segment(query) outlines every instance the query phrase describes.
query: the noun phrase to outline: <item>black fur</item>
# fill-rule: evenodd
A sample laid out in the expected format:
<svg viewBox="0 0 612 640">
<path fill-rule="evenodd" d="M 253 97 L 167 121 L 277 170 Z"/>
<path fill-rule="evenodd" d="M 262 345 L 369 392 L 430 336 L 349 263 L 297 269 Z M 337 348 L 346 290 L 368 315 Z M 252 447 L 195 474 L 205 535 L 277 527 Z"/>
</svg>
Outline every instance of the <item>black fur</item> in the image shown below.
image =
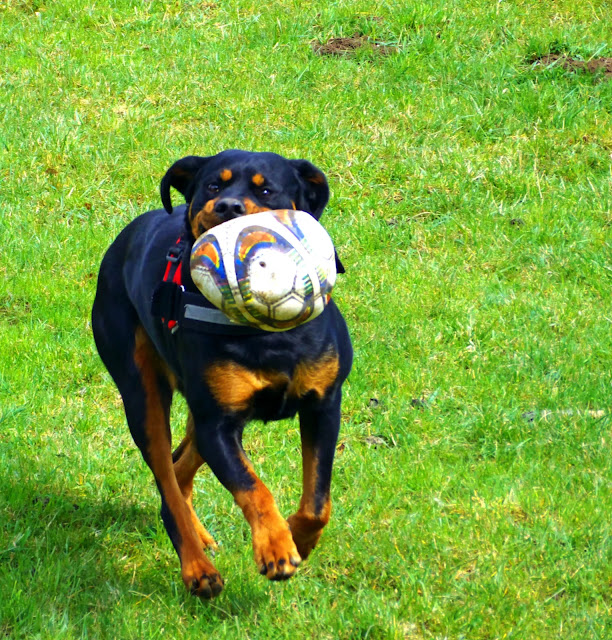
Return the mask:
<svg viewBox="0 0 612 640">
<path fill-rule="evenodd" d="M 301 209 L 319 219 L 330 195 L 324 173 L 305 160 L 289 160 L 275 154 L 232 150 L 208 157 L 188 156 L 172 165 L 161 181 L 160 191 L 164 209 L 144 213 L 127 226 L 108 249 L 101 266 L 91 322 L 98 351 L 121 393 L 131 434 L 155 476 L 162 500 L 162 519 L 180 558 L 185 586 L 201 597 L 211 597 L 220 591 L 224 583 L 200 547 L 212 545 L 212 539 L 183 517 L 190 503 L 190 479 L 203 459 L 233 495 L 251 524 L 256 561 L 270 579 L 290 578 L 300 560 L 309 554 L 329 516 L 331 471 L 340 422 L 341 387 L 351 368 L 352 350 L 347 327 L 333 300 L 317 319 L 286 332 L 239 336 L 210 335 L 181 328 L 173 334 L 151 312 L 151 298 L 165 271 L 167 250 L 182 234 L 189 242 L 180 268 L 186 291 L 197 292 L 189 274 L 189 254 L 196 234 L 231 217 L 265 209 Z M 275 515 L 273 500 L 247 461 L 241 444 L 243 428 L 250 419 L 275 420 L 296 415 L 300 416 L 304 463 L 304 491 L 298 511 L 289 519 L 290 530 L 285 520 Z M 170 445 L 169 412 L 174 389 L 184 395 L 191 415 L 186 437 L 174 453 L 174 468 Z M 186 204 L 173 208 L 169 188 L 173 187 L 184 196 Z M 217 371 L 228 379 L 210 378 Z M 175 475 L 182 493 L 176 493 Z"/>
</svg>

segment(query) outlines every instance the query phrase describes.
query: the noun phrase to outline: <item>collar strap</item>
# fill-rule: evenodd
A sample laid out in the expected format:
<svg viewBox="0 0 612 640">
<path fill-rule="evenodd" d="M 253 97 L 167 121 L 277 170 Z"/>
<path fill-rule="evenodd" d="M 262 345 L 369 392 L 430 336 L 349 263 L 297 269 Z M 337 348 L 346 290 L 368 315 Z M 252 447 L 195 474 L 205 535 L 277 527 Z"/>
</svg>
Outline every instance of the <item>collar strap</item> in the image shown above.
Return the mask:
<svg viewBox="0 0 612 640">
<path fill-rule="evenodd" d="M 166 255 L 166 268 L 163 279 L 164 282 L 172 282 L 180 286 L 182 285 L 182 260 L 187 244 L 185 239 L 181 234 L 175 244 L 170 247 Z"/>
<path fill-rule="evenodd" d="M 152 314 L 160 318 L 172 333 L 176 332 L 179 328 L 211 334 L 226 335 L 260 335 L 267 332 L 261 329 L 234 323 L 222 312 L 218 309 L 209 307 L 205 298 L 199 293 L 186 292 L 183 287 L 171 282 L 161 282 L 155 290 L 152 299 Z"/>
</svg>

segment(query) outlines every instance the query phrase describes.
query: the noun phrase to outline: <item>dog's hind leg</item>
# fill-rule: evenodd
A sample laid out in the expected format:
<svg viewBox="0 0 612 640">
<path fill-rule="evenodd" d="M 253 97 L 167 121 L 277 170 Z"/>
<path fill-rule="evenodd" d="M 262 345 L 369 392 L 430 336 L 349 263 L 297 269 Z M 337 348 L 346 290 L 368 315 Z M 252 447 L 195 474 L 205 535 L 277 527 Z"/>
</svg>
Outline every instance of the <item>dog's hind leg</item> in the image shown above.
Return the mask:
<svg viewBox="0 0 612 640">
<path fill-rule="evenodd" d="M 161 516 L 166 529 L 180 558 L 183 583 L 193 594 L 206 598 L 216 595 L 222 590 L 223 582 L 215 567 L 202 551 L 202 542 L 194 526 L 191 508 L 187 503 L 179 485 L 172 462 L 169 416 L 172 396 L 172 387 L 153 346 L 143 329 L 137 328 L 135 334 L 133 360 L 137 374 L 130 380 L 127 394 L 121 389 L 128 421 L 134 438 L 155 477 L 162 500 Z"/>
<path fill-rule="evenodd" d="M 216 550 L 217 546 L 213 538 L 203 526 L 197 516 L 193 507 L 193 483 L 194 477 L 197 471 L 204 462 L 197 450 L 195 440 L 194 423 L 192 414 L 189 412 L 185 437 L 177 448 L 173 454 L 174 470 L 179 487 L 190 511 L 192 522 L 204 548 L 210 547 Z"/>
<path fill-rule="evenodd" d="M 223 589 L 223 581 L 212 563 L 203 552 L 201 537 L 194 526 L 190 509 L 177 480 L 172 459 L 169 417 L 173 391 L 172 376 L 162 362 L 149 338 L 127 304 L 106 306 L 104 292 L 100 285 L 92 316 L 92 326 L 99 353 L 119 389 L 124 405 L 127 421 L 133 438 L 154 475 L 161 498 L 161 515 L 164 525 L 180 559 L 183 583 L 194 594 L 207 599 L 216 595 Z"/>
</svg>

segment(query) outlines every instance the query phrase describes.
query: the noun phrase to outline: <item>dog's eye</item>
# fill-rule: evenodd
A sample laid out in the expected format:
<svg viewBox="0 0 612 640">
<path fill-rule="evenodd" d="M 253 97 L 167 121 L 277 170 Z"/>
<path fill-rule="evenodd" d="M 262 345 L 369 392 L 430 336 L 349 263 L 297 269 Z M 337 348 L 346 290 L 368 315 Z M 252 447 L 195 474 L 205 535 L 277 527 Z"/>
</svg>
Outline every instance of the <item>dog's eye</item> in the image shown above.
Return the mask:
<svg viewBox="0 0 612 640">
<path fill-rule="evenodd" d="M 215 183 L 210 183 L 207 188 L 209 192 L 213 193 L 217 193 L 221 190 L 220 189 L 219 185 Z"/>
<path fill-rule="evenodd" d="M 260 192 L 260 196 L 266 198 L 271 196 L 272 194 L 272 190 L 268 188 L 261 188 L 259 194 Z"/>
</svg>

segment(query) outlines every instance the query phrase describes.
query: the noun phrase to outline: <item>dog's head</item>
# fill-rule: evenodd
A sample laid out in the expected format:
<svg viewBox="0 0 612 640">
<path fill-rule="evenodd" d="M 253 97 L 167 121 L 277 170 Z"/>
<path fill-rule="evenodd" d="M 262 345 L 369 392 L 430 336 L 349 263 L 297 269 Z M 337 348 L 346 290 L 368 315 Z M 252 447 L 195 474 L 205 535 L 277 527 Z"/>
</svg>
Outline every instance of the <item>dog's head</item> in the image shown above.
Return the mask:
<svg viewBox="0 0 612 640">
<path fill-rule="evenodd" d="M 284 209 L 296 209 L 308 212 L 318 220 L 329 199 L 329 189 L 325 176 L 317 167 L 305 160 L 289 160 L 277 154 L 229 150 L 210 157 L 188 156 L 173 164 L 162 179 L 160 189 L 163 206 L 169 214 L 173 211 L 169 187 L 174 187 L 184 196 L 187 204 L 187 226 L 194 239 L 216 225 L 236 217 L 267 210 Z"/>
</svg>

